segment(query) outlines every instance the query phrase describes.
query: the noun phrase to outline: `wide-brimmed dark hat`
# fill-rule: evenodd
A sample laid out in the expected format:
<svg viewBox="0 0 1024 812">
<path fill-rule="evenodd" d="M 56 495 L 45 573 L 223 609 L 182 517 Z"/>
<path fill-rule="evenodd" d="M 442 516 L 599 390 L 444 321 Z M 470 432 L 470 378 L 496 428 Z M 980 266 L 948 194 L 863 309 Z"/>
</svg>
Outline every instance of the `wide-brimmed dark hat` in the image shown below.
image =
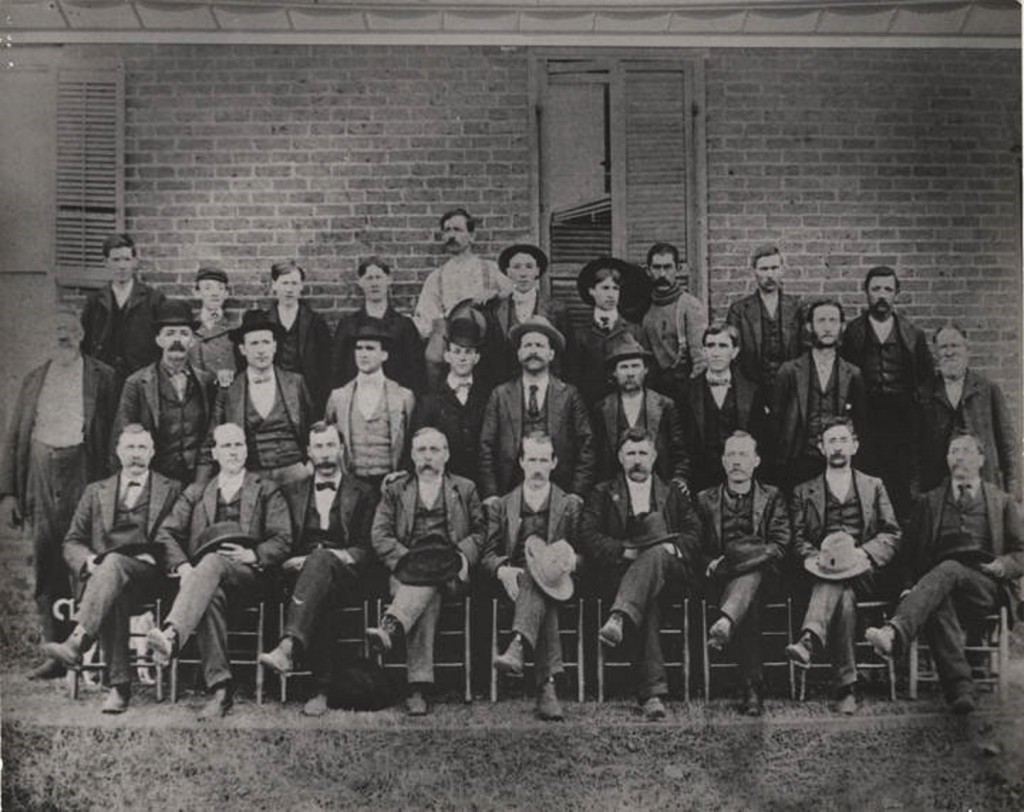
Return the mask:
<svg viewBox="0 0 1024 812">
<path fill-rule="evenodd" d="M 128 522 L 114 525 L 106 534 L 105 539 L 106 549 L 96 556 L 96 563 L 100 563 L 107 554 L 116 553 L 132 556 L 147 552 L 152 553 L 156 551 L 157 547 L 147 536 L 143 527 L 133 522 Z"/>
<path fill-rule="evenodd" d="M 195 542 L 196 549 L 191 558 L 191 562 L 194 564 L 207 554 L 215 551 L 225 544 L 232 543 L 248 548 L 256 547 L 257 539 L 244 532 L 240 524 L 234 521 L 225 521 L 212 524 L 200 533 Z"/>
<path fill-rule="evenodd" d="M 769 547 L 758 540 L 756 536 L 746 536 L 730 544 L 725 550 L 723 560 L 714 572 L 716 576 L 726 578 L 736 577 L 758 569 L 772 560 Z"/>
<path fill-rule="evenodd" d="M 547 336 L 553 349 L 560 355 L 565 351 L 565 338 L 559 330 L 545 317 L 541 315 L 534 315 L 513 327 L 510 333 L 510 340 L 513 347 L 518 348 L 523 335 L 533 332 L 538 332 Z"/>
<path fill-rule="evenodd" d="M 653 354 L 643 347 L 631 333 L 623 333 L 616 336 L 607 342 L 605 361 L 607 367 L 614 368 L 619 361 L 636 358 L 641 358 L 647 363 L 653 358 Z"/>
<path fill-rule="evenodd" d="M 643 518 L 641 532 L 637 535 L 623 540 L 623 545 L 628 549 L 645 549 L 666 542 L 675 543 L 678 539 L 678 533 L 670 530 L 663 514 L 658 511 L 652 511 Z"/>
<path fill-rule="evenodd" d="M 549 260 L 544 251 L 537 246 L 530 244 L 514 244 L 504 249 L 500 254 L 498 260 L 498 264 L 499 268 L 502 272 L 507 274 L 507 270 L 512 258 L 518 254 L 527 254 L 533 257 L 537 264 L 540 276 L 545 273 L 549 264 Z"/>
<path fill-rule="evenodd" d="M 381 319 L 369 318 L 361 323 L 357 329 L 354 337 L 354 341 L 379 341 L 385 350 L 389 348 L 392 338 L 391 334 L 388 330 L 386 325 Z"/>
<path fill-rule="evenodd" d="M 166 299 L 157 306 L 153 323 L 158 332 L 163 326 L 188 326 L 194 330 L 199 326 L 193 315 L 191 306 L 186 301 L 175 299 Z"/>
<path fill-rule="evenodd" d="M 817 554 L 804 560 L 805 569 L 821 579 L 835 581 L 846 580 L 857 576 L 869 570 L 871 565 L 865 557 L 856 554 L 857 546 L 853 537 L 844 531 L 836 531 L 826 536 Z"/>
<path fill-rule="evenodd" d="M 591 261 L 584 265 L 577 277 L 577 290 L 582 301 L 589 306 L 594 307 L 594 300 L 589 290 L 595 286 L 597 273 L 604 268 L 619 271 L 620 285 L 619 312 L 627 318 L 638 322 L 646 312 L 650 304 L 652 281 L 642 268 L 626 261 L 614 257 L 604 256 Z"/>
<path fill-rule="evenodd" d="M 220 282 L 227 286 L 228 280 L 226 272 L 214 265 L 201 265 L 196 274 L 195 283 L 197 284 L 204 280 L 212 280 Z"/>
<path fill-rule="evenodd" d="M 456 577 L 461 569 L 462 559 L 457 548 L 441 533 L 431 533 L 412 542 L 407 553 L 398 562 L 394 571 L 394 577 L 405 585 L 438 586 L 446 583 Z"/>
<path fill-rule="evenodd" d="M 979 549 L 968 533 L 941 533 L 937 543 L 937 549 L 941 551 L 940 556 L 942 560 L 951 559 L 968 566 L 972 566 L 984 563 L 989 563 L 995 560 L 995 555 L 990 551 Z"/>
<path fill-rule="evenodd" d="M 280 341 L 285 331 L 280 324 L 270 319 L 269 315 L 265 310 L 255 308 L 246 311 L 243 315 L 240 326 L 231 331 L 230 335 L 234 342 L 240 344 L 247 333 L 266 330 L 272 332 L 276 341 Z"/>
<path fill-rule="evenodd" d="M 538 536 L 532 535 L 526 539 L 524 552 L 526 568 L 537 584 L 548 596 L 557 601 L 565 601 L 571 599 L 574 589 L 574 584 L 571 574 L 575 565 L 576 553 L 567 540 L 560 539 L 550 544 Z"/>
</svg>

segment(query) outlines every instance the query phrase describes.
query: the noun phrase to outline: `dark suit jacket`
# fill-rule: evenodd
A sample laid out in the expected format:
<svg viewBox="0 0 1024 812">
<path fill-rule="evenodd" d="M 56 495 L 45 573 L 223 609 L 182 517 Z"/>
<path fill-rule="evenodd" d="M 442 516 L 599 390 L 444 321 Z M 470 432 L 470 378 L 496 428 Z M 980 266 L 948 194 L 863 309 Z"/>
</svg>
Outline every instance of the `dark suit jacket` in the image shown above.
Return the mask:
<svg viewBox="0 0 1024 812">
<path fill-rule="evenodd" d="M 289 508 L 284 496 L 274 483 L 263 479 L 258 473 L 245 472 L 240 493 L 240 524 L 243 530 L 259 541 L 254 550 L 260 564 L 265 567 L 278 565 L 290 555 L 293 537 Z M 176 502 L 170 514 L 158 529 L 155 540 L 163 549 L 164 564 L 170 573 L 186 562 L 197 549 L 196 542 L 200 533 L 216 521 L 219 477 L 215 477 L 207 483 L 194 483 L 186 488 Z"/>
<path fill-rule="evenodd" d="M 981 474 L 986 481 L 994 483 L 1018 500 L 1021 496 L 1020 453 L 1014 422 L 999 386 L 973 370 L 968 369 L 964 381 L 961 406 L 966 429 L 980 440 L 985 458 Z M 942 376 L 936 376 L 919 389 L 920 415 L 918 447 L 920 451 L 917 467 L 917 490 L 924 491 L 938 486 L 947 475 L 946 455 L 955 424 L 955 411 L 949 402 Z"/>
<path fill-rule="evenodd" d="M 867 554 L 876 568 L 884 567 L 897 555 L 902 533 L 895 517 L 893 507 L 881 480 L 855 470 L 853 474 L 853 483 L 859 499 L 864 529 L 858 544 Z M 793 524 L 793 550 L 799 563 L 817 552 L 824 537 L 827 485 L 823 475 L 797 485 L 794 489 L 790 511 Z"/>
<path fill-rule="evenodd" d="M 327 398 L 330 392 L 331 360 L 332 341 L 330 331 L 324 317 L 300 300 L 296 321 L 299 341 L 299 367 L 290 371 L 301 374 L 309 391 L 313 409 L 311 416 L 314 421 L 322 417 Z M 280 325 L 279 306 L 275 303 L 268 308 L 269 320 Z"/>
<path fill-rule="evenodd" d="M 448 439 L 450 454 L 447 470 L 451 473 L 474 480 L 479 470 L 479 454 L 480 436 L 489 392 L 475 376 L 465 405 L 461 404 L 452 390 L 447 386 L 446 379 L 442 380 L 438 388 L 417 399 L 412 415 L 409 432 L 410 437 L 423 427 L 430 426 L 441 430 Z"/>
<path fill-rule="evenodd" d="M 20 513 L 25 516 L 31 441 L 36 418 L 39 398 L 51 360 L 29 373 L 24 379 L 7 428 L 0 465 L 0 495 L 13 495 L 18 499 Z M 95 481 L 107 476 L 110 471 L 109 443 L 112 417 L 116 409 L 118 386 L 114 369 L 90 357 L 83 356 L 83 396 L 84 442 L 87 456 L 88 480 Z"/>
<path fill-rule="evenodd" d="M 687 448 L 684 444 L 682 423 L 677 408 L 671 399 L 653 390 L 646 389 L 644 404 L 647 431 L 655 438 L 657 457 L 654 470 L 660 478 L 667 480 L 678 478 L 688 481 L 690 469 Z M 604 398 L 598 405 L 594 423 L 596 446 L 598 458 L 597 479 L 602 482 L 615 476 L 619 467 L 616 451 L 620 403 L 618 393 L 613 393 Z"/>
<path fill-rule="evenodd" d="M 487 512 L 487 533 L 481 560 L 481 566 L 491 577 L 496 577 L 498 568 L 506 564 L 512 554 L 520 532 L 523 486 L 519 485 L 500 499 L 498 503 Z M 550 496 L 547 535 L 546 540 L 549 544 L 560 539 L 567 540 L 574 549 L 578 549 L 577 532 L 580 510 L 578 500 L 568 499 L 564 491 L 552 482 Z"/>
<path fill-rule="evenodd" d="M 494 298 L 488 303 L 484 312 L 488 322 L 488 348 L 487 359 L 494 368 L 489 379 L 493 385 L 501 383 L 520 373 L 517 348 L 510 340 L 510 333 L 515 323 L 513 318 L 514 308 L 511 295 Z M 538 292 L 534 315 L 541 315 L 547 318 L 566 340 L 570 340 L 572 328 L 568 308 L 560 301 L 551 298 L 540 288 Z M 552 365 L 552 372 L 562 378 L 562 358 L 556 358 Z"/>
<path fill-rule="evenodd" d="M 159 359 L 161 352 L 155 341 L 156 330 L 154 322 L 156 310 L 166 297 L 161 291 L 156 290 L 136 279 L 125 306 L 123 329 L 124 345 L 117 347 L 112 345 L 112 315 L 115 305 L 111 284 L 107 284 L 88 296 L 81 317 L 84 333 L 81 351 L 113 367 L 122 382 L 131 373 Z"/>
<path fill-rule="evenodd" d="M 385 376 L 418 395 L 426 389 L 426 376 L 424 356 L 424 344 L 412 319 L 399 313 L 389 304 L 381 320 L 391 339 L 387 359 L 382 366 Z M 331 383 L 333 388 L 340 388 L 356 377 L 358 371 L 354 359 L 355 336 L 363 325 L 375 320 L 367 314 L 364 306 L 355 312 L 339 318 L 333 337 Z"/>
<path fill-rule="evenodd" d="M 371 557 L 370 535 L 376 500 L 376 495 L 370 486 L 353 476 L 343 475 L 337 495 L 340 532 L 338 537 L 325 539 L 324 545 L 347 551 L 358 566 L 364 563 Z M 311 475 L 306 478 L 286 485 L 281 489 L 290 507 L 293 543 L 291 553 L 296 556 L 309 555 L 314 548 L 310 539 L 306 538 L 305 529 L 315 477 Z"/>
<path fill-rule="evenodd" d="M 753 483 L 753 500 L 752 509 L 754 533 L 765 547 L 766 565 L 777 566 L 782 563 L 789 551 L 792 539 L 791 525 L 787 506 L 781 492 L 773 486 L 760 484 L 756 479 Z M 721 506 L 725 484 L 703 490 L 697 495 L 696 505 L 702 528 L 701 542 L 704 570 L 712 560 L 724 554 L 726 549 L 722 539 L 722 511 Z"/>
<path fill-rule="evenodd" d="M 115 450 L 119 435 L 125 426 L 132 423 L 139 423 L 149 430 L 156 440 L 160 423 L 159 361 L 135 372 L 125 381 L 111 434 L 111 450 Z M 202 412 L 202 421 L 197 431 L 198 437 L 205 437 L 208 433 L 218 389 L 216 374 L 187 364 L 197 383 Z M 204 446 L 197 464 L 210 466 L 209 450 Z M 115 458 L 114 469 L 118 465 Z"/>
<path fill-rule="evenodd" d="M 613 391 L 614 387 L 609 378 L 609 372 L 605 362 L 608 346 L 624 334 L 630 333 L 638 342 L 642 342 L 642 331 L 639 325 L 626 320 L 621 314 L 614 328 L 606 335 L 593 322 L 590 310 L 587 324 L 574 328 L 567 337 L 565 368 L 566 379 L 577 388 L 588 408 L 594 407 L 598 402 Z"/>
<path fill-rule="evenodd" d="M 784 363 L 777 373 L 774 390 L 773 418 L 776 422 L 779 446 L 777 454 L 780 462 L 796 459 L 804 449 L 809 394 L 813 375 L 816 386 L 817 373 L 809 351 L 798 358 Z M 863 380 L 859 370 L 836 355 L 838 394 L 842 415 L 851 419 L 858 434 L 864 432 L 865 396 Z"/>
<path fill-rule="evenodd" d="M 905 349 L 910 351 L 911 363 L 909 369 L 910 378 L 909 385 L 912 393 L 932 377 L 934 369 L 933 358 L 924 332 L 898 313 L 895 316 L 895 334 Z M 847 324 L 842 336 L 840 351 L 841 356 L 859 369 L 863 368 L 865 357 L 874 344 L 870 334 L 871 328 L 868 322 L 869 315 L 865 312 Z"/>
<path fill-rule="evenodd" d="M 598 484 L 589 495 L 581 517 L 579 535 L 579 545 L 589 566 L 595 566 L 600 570 L 614 570 L 623 561 L 624 541 L 627 537 L 627 526 L 629 506 L 629 493 L 624 477 L 621 473 L 614 478 Z M 678 534 L 674 542 L 688 571 L 693 573 L 700 557 L 700 520 L 689 499 L 678 488 L 668 485 L 654 475 L 653 498 L 659 511 L 663 513 L 669 530 Z"/>
<path fill-rule="evenodd" d="M 1009 606 L 1011 620 L 1018 615 L 1020 600 L 1018 579 L 1024 576 L 1024 520 L 1019 507 L 1009 495 L 991 483 L 983 482 L 982 489 L 992 541 L 992 552 L 1005 568 L 1006 576 L 1001 581 L 1001 587 Z M 920 496 L 916 501 L 906 535 L 901 557 L 905 588 L 909 588 L 940 561 L 936 548 L 938 541 L 942 514 L 950 484 L 948 479 L 938 487 Z"/>
<path fill-rule="evenodd" d="M 727 311 L 726 322 L 736 327 L 740 333 L 740 353 L 738 357 L 738 366 L 750 380 L 762 383 L 760 364 L 763 342 L 760 309 L 758 298 L 760 294 L 755 292 L 732 303 Z M 803 334 L 804 324 L 801 301 L 797 296 L 781 293 L 778 315 L 782 323 L 783 346 L 785 359 L 794 359 L 803 351 Z"/>
<path fill-rule="evenodd" d="M 119 473 L 89 484 L 80 499 L 70 526 L 63 542 L 63 556 L 72 573 L 78 574 L 91 556 L 109 551 L 107 535 L 114 526 L 117 501 L 120 484 Z M 170 513 L 182 490 L 181 484 L 151 470 L 149 484 L 149 501 L 146 528 L 147 537 L 152 540 L 161 524 Z"/>
<path fill-rule="evenodd" d="M 398 562 L 408 551 L 408 547 L 413 541 L 413 530 L 418 489 L 418 478 L 406 473 L 383 487 L 381 499 L 374 515 L 371 537 L 374 552 L 389 572 L 393 572 Z M 445 503 L 445 509 L 450 541 L 455 544 L 466 558 L 471 568 L 479 559 L 486 528 L 481 502 L 474 484 L 469 480 L 446 473 L 443 478 L 441 493 Z"/>
<path fill-rule="evenodd" d="M 557 462 L 551 477 L 563 490 L 585 497 L 594 478 L 595 454 L 593 432 L 585 405 L 577 389 L 550 375 L 545 407 L 547 414 L 547 431 L 553 441 Z M 522 434 L 524 399 L 522 377 L 497 386 L 491 394 L 486 407 L 481 437 L 479 483 L 483 498 L 508 493 L 521 479 L 522 473 L 519 463 Z"/>
</svg>

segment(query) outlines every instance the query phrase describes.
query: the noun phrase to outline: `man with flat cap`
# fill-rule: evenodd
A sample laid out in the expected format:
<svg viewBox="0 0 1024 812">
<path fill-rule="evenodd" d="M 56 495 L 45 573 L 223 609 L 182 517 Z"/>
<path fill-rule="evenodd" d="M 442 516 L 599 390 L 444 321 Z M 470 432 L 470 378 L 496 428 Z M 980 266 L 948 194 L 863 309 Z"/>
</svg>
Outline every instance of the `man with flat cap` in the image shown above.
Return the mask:
<svg viewBox="0 0 1024 812">
<path fill-rule="evenodd" d="M 378 492 L 385 475 L 399 469 L 404 458 L 415 401 L 413 393 L 385 376 L 383 366 L 389 355 L 390 335 L 385 326 L 378 321 L 367 321 L 357 332 L 353 351 L 358 374 L 353 380 L 332 392 L 328 400 L 325 415 L 326 422 L 336 425 L 346 448 L 353 473 Z"/>
<path fill-rule="evenodd" d="M 721 462 L 725 472 L 725 483 L 700 491 L 695 502 L 701 520 L 704 573 L 709 583 L 709 593 L 717 600 L 719 616 L 708 632 L 708 646 L 717 652 L 732 646 L 739 668 L 742 691 L 741 712 L 758 717 L 763 713 L 763 690 L 760 639 L 761 632 L 760 609 L 790 548 L 791 529 L 787 504 L 778 489 L 755 480 L 754 473 L 760 462 L 756 440 L 746 432 L 736 431 L 725 441 Z"/>
<path fill-rule="evenodd" d="M 279 486 L 302 478 L 307 474 L 305 450 L 313 406 L 302 375 L 278 368 L 274 363 L 281 326 L 271 320 L 263 310 L 253 309 L 244 314 L 241 325 L 232 335 L 247 363 L 244 373 L 237 376 L 229 387 L 219 391 L 210 428 L 226 423 L 233 423 L 244 428 L 249 456 L 246 466 Z"/>
<path fill-rule="evenodd" d="M 406 637 L 406 654 L 410 692 L 405 705 L 410 716 L 425 715 L 428 711 L 426 694 L 434 682 L 434 641 L 443 595 L 463 595 L 470 580 L 470 570 L 479 560 L 486 525 L 476 487 L 471 481 L 445 472 L 450 453 L 446 437 L 434 427 L 423 427 L 412 437 L 411 450 L 414 474 L 403 473 L 385 485 L 374 518 L 371 536 L 374 553 L 391 574 L 392 599 L 378 626 L 367 629 L 367 635 L 376 650 L 387 653 L 400 635 Z M 435 563 L 439 554 L 454 566 L 423 566 L 421 547 Z"/>
<path fill-rule="evenodd" d="M 513 636 L 508 648 L 494 660 L 494 667 L 505 673 L 521 674 L 524 666 L 524 648 L 529 647 L 534 653 L 534 670 L 538 693 L 536 713 L 543 720 L 561 720 L 563 714 L 556 692 L 555 677 L 563 672 L 558 620 L 558 601 L 539 583 L 527 566 L 527 558 L 534 553 L 532 545 L 559 545 L 575 571 L 577 560 L 575 552 L 580 505 L 549 479 L 557 462 L 551 437 L 539 431 L 523 436 L 520 462 L 524 475 L 523 481 L 507 494 L 487 514 L 487 535 L 481 562 L 482 569 L 499 582 L 507 598 L 514 603 Z M 570 590 L 561 600 L 566 600 L 572 595 Z"/>
<path fill-rule="evenodd" d="M 593 433 L 585 405 L 576 388 L 551 374 L 550 367 L 557 354 L 565 350 L 565 341 L 561 333 L 543 316 L 534 316 L 513 327 L 512 336 L 522 371 L 521 375 L 495 388 L 488 399 L 481 436 L 479 480 L 481 494 L 489 504 L 510 491 L 521 479 L 523 473 L 518 463 L 522 438 L 531 432 L 541 431 L 552 437 L 557 462 L 550 479 L 568 494 L 582 501 L 594 480 L 595 453 Z"/>
<path fill-rule="evenodd" d="M 110 690 L 101 712 L 115 714 L 126 711 L 131 697 L 131 669 L 129 663 L 130 618 L 138 602 L 154 599 L 159 593 L 163 578 L 154 537 L 159 526 L 172 509 L 181 491 L 181 484 L 149 468 L 154 455 L 154 440 L 147 429 L 136 423 L 123 427 L 115 449 L 122 468 L 119 473 L 89 485 L 81 497 L 63 546 L 64 558 L 80 584 L 81 592 L 76 626 L 66 642 L 44 644 L 45 655 L 69 667 L 77 665 L 95 640 L 100 639 L 107 659 Z"/>
<path fill-rule="evenodd" d="M 233 708 L 234 688 L 227 649 L 227 618 L 230 605 L 245 604 L 258 600 L 266 586 L 269 574 L 289 556 L 292 543 L 292 527 L 288 504 L 275 483 L 260 473 L 245 469 L 247 453 L 245 432 L 238 424 L 226 423 L 214 428 L 213 458 L 219 465 L 219 473 L 207 483 L 194 483 L 186 488 L 155 536 L 166 571 L 180 579 L 180 587 L 162 628 L 151 629 L 146 640 L 157 661 L 167 663 L 196 632 L 204 682 L 211 697 L 199 714 L 201 720 L 219 719 Z"/>
<path fill-rule="evenodd" d="M 214 373 L 195 367 L 188 359 L 187 354 L 194 341 L 194 325 L 191 309 L 183 300 L 166 300 L 157 308 L 155 324 L 157 330 L 156 341 L 162 352 L 160 360 L 131 374 L 124 384 L 114 424 L 114 433 L 119 437 L 122 427 L 132 423 L 142 424 L 151 434 L 155 445 L 152 469 L 183 484 L 189 484 L 196 478 L 202 456 L 209 453 L 204 447 L 217 394 L 216 377 Z M 210 462 L 207 458 L 203 475 L 206 479 L 212 474 Z"/>
<path fill-rule="evenodd" d="M 294 541 L 292 554 L 282 565 L 283 572 L 293 581 L 282 636 L 275 649 L 260 656 L 260 662 L 284 675 L 292 671 L 296 657 L 301 655 L 310 666 L 316 685 L 316 692 L 303 708 L 304 715 L 321 716 L 327 711 L 327 692 L 332 683 L 336 629 L 330 621 L 331 609 L 354 603 L 361 593 L 360 577 L 372 555 L 370 548 L 370 532 L 377 495 L 369 486 L 345 471 L 345 450 L 336 427 L 319 421 L 310 430 L 308 455 L 314 471 L 312 476 L 285 487 L 284 494 L 290 503 Z"/>
<path fill-rule="evenodd" d="M 239 326 L 237 318 L 231 317 L 224 309 L 228 294 L 228 276 L 223 270 L 213 264 L 202 264 L 197 271 L 194 288 L 195 296 L 200 300 L 200 309 L 196 320 L 195 339 L 188 352 L 188 357 L 193 366 L 214 373 L 219 387 L 224 388 L 230 386 L 238 370 L 243 366 L 242 359 L 231 333 Z"/>
<path fill-rule="evenodd" d="M 657 453 L 654 439 L 641 429 L 631 429 L 622 436 L 618 450 L 620 470 L 613 479 L 598 484 L 588 498 L 580 522 L 579 544 L 588 568 L 597 574 L 602 595 L 614 597 L 609 615 L 599 632 L 601 645 L 617 648 L 628 634 L 638 636 L 640 650 L 636 659 L 638 679 L 637 694 L 645 720 L 661 720 L 667 714 L 661 697 L 667 694 L 668 687 L 660 639 L 660 600 L 667 595 L 681 597 L 696 585 L 694 568 L 700 561 L 700 522 L 688 495 L 662 481 L 654 472 Z"/>
</svg>

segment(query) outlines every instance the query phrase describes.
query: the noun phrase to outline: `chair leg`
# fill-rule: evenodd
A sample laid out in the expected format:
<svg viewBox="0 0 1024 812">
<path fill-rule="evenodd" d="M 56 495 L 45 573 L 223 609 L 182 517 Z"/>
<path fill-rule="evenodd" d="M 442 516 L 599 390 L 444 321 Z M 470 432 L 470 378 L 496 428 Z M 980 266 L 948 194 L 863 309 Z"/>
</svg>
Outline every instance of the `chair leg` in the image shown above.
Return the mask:
<svg viewBox="0 0 1024 812">
<path fill-rule="evenodd" d="M 265 602 L 261 601 L 258 606 L 257 632 L 256 647 L 256 671 L 255 675 L 256 683 L 256 695 L 257 705 L 263 705 L 264 673 L 264 667 L 258 658 L 263 652 L 264 623 L 265 615 Z"/>
<path fill-rule="evenodd" d="M 69 697 L 72 700 L 77 700 L 79 697 L 79 693 L 81 673 L 81 669 L 75 665 L 67 669 L 65 678 Z"/>
<path fill-rule="evenodd" d="M 581 597 L 578 602 L 577 612 L 576 639 L 577 681 L 577 699 L 581 704 L 585 698 L 585 673 L 584 650 L 584 601 Z"/>
<path fill-rule="evenodd" d="M 915 639 L 910 643 L 908 674 L 908 691 L 910 699 L 915 700 L 918 698 L 919 655 L 917 640 Z"/>
<path fill-rule="evenodd" d="M 1008 694 L 1009 641 L 1008 620 L 1007 607 L 1000 607 L 998 637 L 998 672 L 997 695 L 1000 702 L 1004 702 Z"/>
<path fill-rule="evenodd" d="M 164 666 L 159 664 L 155 664 L 156 686 L 155 690 L 157 702 L 162 702 L 164 698 Z M 162 626 L 163 608 L 161 599 L 158 598 L 154 603 L 154 612 L 155 628 L 160 629 Z"/>
<path fill-rule="evenodd" d="M 710 663 L 710 654 L 708 644 L 707 605 L 706 600 L 702 600 L 701 605 L 701 642 L 703 654 L 703 671 L 704 699 L 706 703 L 710 701 L 710 676 L 711 672 Z"/>
<path fill-rule="evenodd" d="M 490 677 L 490 700 L 492 704 L 497 702 L 497 685 L 498 677 L 497 670 L 494 664 L 495 659 L 498 655 L 498 625 L 497 621 L 498 605 L 498 599 L 492 599 L 491 606 L 491 654 Z"/>
<path fill-rule="evenodd" d="M 279 674 L 279 682 L 280 700 L 283 705 L 287 700 L 287 680 L 288 678 L 286 674 Z M 280 641 L 285 623 L 285 605 L 278 603 L 278 638 Z"/>
<path fill-rule="evenodd" d="M 464 617 L 464 701 L 469 704 L 472 700 L 471 677 L 471 612 L 470 597 L 464 598 L 464 607 L 463 611 Z"/>
<path fill-rule="evenodd" d="M 179 664 L 178 657 L 173 657 L 170 664 L 170 701 L 172 704 L 177 702 L 178 696 L 178 679 L 179 675 L 178 670 Z"/>
<path fill-rule="evenodd" d="M 682 623 L 682 648 L 683 670 L 683 693 L 684 701 L 689 705 L 690 699 L 690 690 L 691 668 L 689 609 L 690 604 L 689 597 L 683 599 L 682 610 L 683 614 Z"/>
<path fill-rule="evenodd" d="M 598 689 L 598 702 L 603 704 L 605 694 L 604 653 L 604 648 L 598 632 L 597 642 L 597 667 Z M 602 601 L 599 597 L 596 601 L 597 613 L 598 630 L 602 622 Z"/>
<path fill-rule="evenodd" d="M 786 601 L 786 615 L 787 645 L 794 643 L 793 642 L 792 597 L 787 596 Z M 789 687 L 791 699 L 795 699 L 795 693 L 796 689 L 795 680 L 795 667 L 791 660 L 788 666 Z M 801 701 L 804 696 L 801 695 Z"/>
</svg>

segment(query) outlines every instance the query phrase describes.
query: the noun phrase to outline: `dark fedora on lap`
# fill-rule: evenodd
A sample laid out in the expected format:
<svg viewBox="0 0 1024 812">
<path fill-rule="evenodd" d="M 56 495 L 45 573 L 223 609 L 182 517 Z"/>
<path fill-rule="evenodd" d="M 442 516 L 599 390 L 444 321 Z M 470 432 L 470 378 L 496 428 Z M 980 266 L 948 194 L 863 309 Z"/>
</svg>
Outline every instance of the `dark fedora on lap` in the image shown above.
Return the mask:
<svg viewBox="0 0 1024 812">
<path fill-rule="evenodd" d="M 196 551 L 192 556 L 191 563 L 195 564 L 208 553 L 217 551 L 220 547 L 229 543 L 237 544 L 243 547 L 250 548 L 256 546 L 256 539 L 244 532 L 238 522 L 230 521 L 213 523 L 200 533 L 196 541 Z"/>
</svg>

